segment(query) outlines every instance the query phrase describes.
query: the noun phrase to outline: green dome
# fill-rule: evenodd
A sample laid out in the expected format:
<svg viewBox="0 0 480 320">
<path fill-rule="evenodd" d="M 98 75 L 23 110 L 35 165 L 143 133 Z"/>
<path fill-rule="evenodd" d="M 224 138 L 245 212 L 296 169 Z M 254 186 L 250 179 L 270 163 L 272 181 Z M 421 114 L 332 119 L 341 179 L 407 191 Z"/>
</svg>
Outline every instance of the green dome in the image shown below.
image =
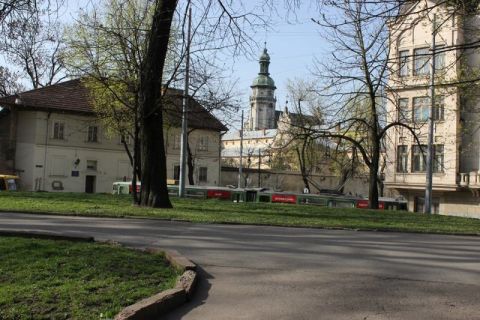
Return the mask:
<svg viewBox="0 0 480 320">
<path fill-rule="evenodd" d="M 275 88 L 275 84 L 273 79 L 269 76 L 264 74 L 259 74 L 254 80 L 252 86 L 252 87 L 259 86 L 266 86 Z"/>
<path fill-rule="evenodd" d="M 255 78 L 251 87 L 255 87 L 259 86 L 262 87 L 267 87 L 271 88 L 276 89 L 274 81 L 269 75 L 269 71 L 270 57 L 267 51 L 266 47 L 265 47 L 261 56 L 260 57 L 259 61 L 260 67 L 260 71 L 257 77 Z"/>
<path fill-rule="evenodd" d="M 266 48 L 265 48 L 262 55 L 260 57 L 260 61 L 270 61 L 270 57 L 268 53 Z"/>
</svg>

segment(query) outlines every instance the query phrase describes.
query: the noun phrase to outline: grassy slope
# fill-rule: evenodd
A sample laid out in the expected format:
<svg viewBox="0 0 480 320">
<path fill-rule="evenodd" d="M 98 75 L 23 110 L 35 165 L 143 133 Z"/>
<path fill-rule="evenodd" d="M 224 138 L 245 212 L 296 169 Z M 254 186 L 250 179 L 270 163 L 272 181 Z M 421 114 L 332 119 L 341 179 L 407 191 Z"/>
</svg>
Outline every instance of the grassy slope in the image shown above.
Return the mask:
<svg viewBox="0 0 480 320">
<path fill-rule="evenodd" d="M 0 319 L 88 319 L 111 318 L 124 307 L 144 298 L 174 286 L 177 276 L 176 271 L 169 267 L 162 255 L 148 254 L 116 246 L 104 244 L 5 237 L 0 237 Z"/>
<path fill-rule="evenodd" d="M 367 229 L 444 233 L 480 234 L 480 219 L 473 219 L 435 215 L 427 215 L 403 212 L 351 209 L 324 208 L 313 206 L 302 206 L 283 204 L 237 203 L 215 200 L 173 199 L 174 209 L 155 209 L 134 207 L 130 203 L 130 197 L 124 196 L 73 194 L 65 193 L 0 193 L 0 211 L 12 210 L 30 212 L 47 212 L 63 214 L 72 214 L 88 216 L 98 216 L 121 217 L 127 216 L 150 217 L 181 220 L 206 223 L 233 223 L 312 227 Z"/>
</svg>

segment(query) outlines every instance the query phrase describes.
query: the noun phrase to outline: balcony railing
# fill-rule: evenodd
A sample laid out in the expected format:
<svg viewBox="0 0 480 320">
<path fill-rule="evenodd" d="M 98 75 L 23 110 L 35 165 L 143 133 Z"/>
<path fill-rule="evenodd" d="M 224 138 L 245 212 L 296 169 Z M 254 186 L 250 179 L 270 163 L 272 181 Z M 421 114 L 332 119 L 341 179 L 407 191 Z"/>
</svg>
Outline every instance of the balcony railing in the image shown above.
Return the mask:
<svg viewBox="0 0 480 320">
<path fill-rule="evenodd" d="M 461 187 L 474 188 L 480 188 L 480 173 L 477 171 L 471 171 L 473 172 L 465 173 L 459 173 L 458 176 L 458 183 Z"/>
</svg>

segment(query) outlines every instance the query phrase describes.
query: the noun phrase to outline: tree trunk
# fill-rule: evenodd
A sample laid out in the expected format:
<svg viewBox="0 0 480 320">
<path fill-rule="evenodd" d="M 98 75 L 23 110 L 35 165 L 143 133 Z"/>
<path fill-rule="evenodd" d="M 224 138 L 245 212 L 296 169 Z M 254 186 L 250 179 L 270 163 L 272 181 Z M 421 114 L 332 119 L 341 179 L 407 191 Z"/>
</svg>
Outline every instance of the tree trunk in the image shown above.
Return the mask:
<svg viewBox="0 0 480 320">
<path fill-rule="evenodd" d="M 141 206 L 168 208 L 172 207 L 168 194 L 167 183 L 165 146 L 164 148 L 162 93 L 162 77 L 168 46 L 172 21 L 177 2 L 176 0 L 156 0 L 155 10 L 150 31 L 147 50 L 142 66 L 140 87 L 141 139 L 142 174 L 141 199 Z"/>
<path fill-rule="evenodd" d="M 188 141 L 187 141 L 187 157 L 188 175 L 188 180 L 190 185 L 194 185 L 194 167 L 193 154 L 192 156 L 190 145 Z M 188 140 L 188 136 L 187 135 L 187 140 Z"/>
<path fill-rule="evenodd" d="M 297 146 L 296 150 L 299 162 L 300 168 L 301 173 L 304 186 L 306 188 L 310 191 L 310 188 L 308 178 L 309 174 L 308 176 L 306 167 L 305 150 L 305 142 L 302 147 L 302 151 L 301 152 Z"/>
<path fill-rule="evenodd" d="M 380 147 L 378 143 L 374 143 L 372 154 L 371 164 L 369 167 L 369 204 L 369 208 L 374 209 L 378 209 L 378 176 L 380 152 Z"/>
<path fill-rule="evenodd" d="M 132 167 L 132 179 L 131 183 L 132 189 L 132 197 L 134 205 L 139 203 L 138 198 L 137 190 L 133 187 L 136 186 L 137 178 L 137 149 L 135 144 L 138 142 L 135 140 L 133 153 L 133 155 L 129 148 L 128 144 L 125 139 L 125 135 L 122 135 L 121 142 L 126 152 L 130 162 L 130 164 Z M 127 177 L 123 177 L 124 179 Z"/>
<path fill-rule="evenodd" d="M 133 171 L 132 190 L 133 200 L 134 204 L 139 205 L 141 202 L 141 192 L 138 194 L 136 186 L 137 184 L 137 178 L 141 183 L 141 161 L 140 146 L 139 133 L 140 129 L 137 124 L 137 117 L 135 117 L 134 142 L 134 160 Z"/>
</svg>

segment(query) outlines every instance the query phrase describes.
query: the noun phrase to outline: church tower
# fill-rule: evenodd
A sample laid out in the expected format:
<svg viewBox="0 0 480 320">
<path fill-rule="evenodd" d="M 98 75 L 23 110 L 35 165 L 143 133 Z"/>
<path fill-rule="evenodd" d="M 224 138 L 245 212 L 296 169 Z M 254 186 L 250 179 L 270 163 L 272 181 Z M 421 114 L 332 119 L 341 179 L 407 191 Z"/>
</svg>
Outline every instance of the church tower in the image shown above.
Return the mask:
<svg viewBox="0 0 480 320">
<path fill-rule="evenodd" d="M 251 85 L 252 90 L 252 94 L 250 97 L 250 106 L 249 129 L 252 130 L 275 129 L 275 111 L 276 99 L 274 95 L 274 92 L 276 88 L 274 81 L 269 75 L 269 71 L 270 57 L 267 52 L 267 48 L 264 48 L 263 53 L 260 57 L 259 63 L 260 65 L 260 72 Z"/>
</svg>

